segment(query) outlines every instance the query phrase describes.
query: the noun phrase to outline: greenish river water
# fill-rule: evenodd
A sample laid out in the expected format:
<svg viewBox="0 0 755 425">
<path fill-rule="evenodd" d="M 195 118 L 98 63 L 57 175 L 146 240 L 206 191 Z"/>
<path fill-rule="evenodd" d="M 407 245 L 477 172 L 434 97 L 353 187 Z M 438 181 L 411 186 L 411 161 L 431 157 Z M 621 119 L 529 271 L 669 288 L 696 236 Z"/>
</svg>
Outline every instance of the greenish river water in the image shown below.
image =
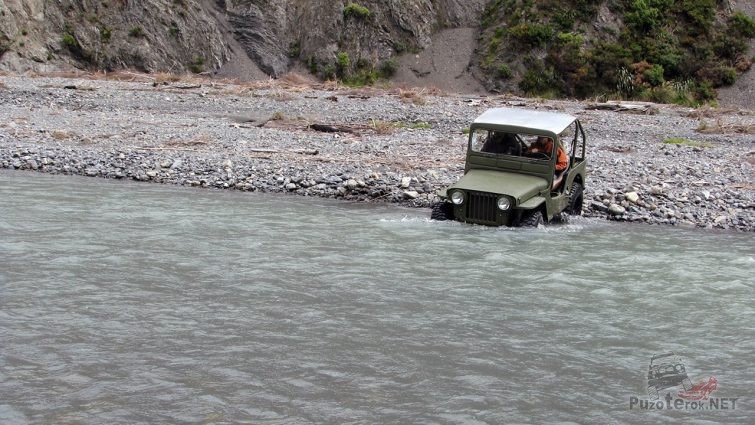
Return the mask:
<svg viewBox="0 0 755 425">
<path fill-rule="evenodd" d="M 300 424 L 315 423 L 477 424 L 482 423 L 655 423 L 671 420 L 687 423 L 755 423 L 755 298 L 753 235 L 618 224 L 580 219 L 566 225 L 535 229 L 498 229 L 427 220 L 430 211 L 289 196 L 206 190 L 7 171 L 0 172 L 0 424 L 204 423 Z M 680 357 L 693 384 L 715 376 L 718 386 L 708 397 L 737 399 L 726 409 L 641 409 L 631 398 L 648 400 L 647 375 L 651 357 L 671 351 Z M 661 391 L 677 400 L 679 387 Z"/>
</svg>

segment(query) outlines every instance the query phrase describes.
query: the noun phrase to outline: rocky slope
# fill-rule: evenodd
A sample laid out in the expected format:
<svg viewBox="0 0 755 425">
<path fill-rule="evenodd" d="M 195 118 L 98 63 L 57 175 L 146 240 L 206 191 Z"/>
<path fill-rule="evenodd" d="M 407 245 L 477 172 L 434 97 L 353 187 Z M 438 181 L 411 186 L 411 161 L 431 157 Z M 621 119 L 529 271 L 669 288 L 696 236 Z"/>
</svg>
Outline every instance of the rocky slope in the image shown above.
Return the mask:
<svg viewBox="0 0 755 425">
<path fill-rule="evenodd" d="M 355 64 L 360 60 L 374 64 L 401 51 L 428 47 L 433 33 L 440 28 L 476 26 L 486 2 L 482 0 L 464 1 L 460 0 L 360 1 L 361 13 L 347 13 L 348 2 L 321 0 L 314 1 L 292 0 L 282 1 L 260 0 L 146 0 L 142 1 L 116 0 L 97 1 L 89 0 L 0 0 L 0 52 L 4 52 L 0 61 L 0 68 L 18 71 L 58 69 L 67 65 L 98 70 L 112 70 L 126 67 L 149 72 L 161 71 L 214 70 L 231 60 L 234 54 L 249 56 L 266 74 L 276 77 L 288 72 L 291 57 L 325 65 L 332 64 L 338 51 L 348 52 Z"/>
</svg>

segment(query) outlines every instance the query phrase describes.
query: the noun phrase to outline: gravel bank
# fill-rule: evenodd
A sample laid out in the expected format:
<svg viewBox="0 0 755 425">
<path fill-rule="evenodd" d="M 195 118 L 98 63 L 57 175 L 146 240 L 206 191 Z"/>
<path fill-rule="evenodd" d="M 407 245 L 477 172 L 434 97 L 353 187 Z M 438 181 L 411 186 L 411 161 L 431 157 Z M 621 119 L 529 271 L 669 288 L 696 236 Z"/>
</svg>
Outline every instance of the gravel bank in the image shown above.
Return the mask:
<svg viewBox="0 0 755 425">
<path fill-rule="evenodd" d="M 658 106 L 656 114 L 630 114 L 587 109 L 584 102 L 540 101 L 499 96 L 432 95 L 422 91 L 355 91 L 269 83 L 244 86 L 221 82 L 176 82 L 154 84 L 154 78 L 136 75 L 131 82 L 98 80 L 1 76 L 0 85 L 0 167 L 249 191 L 281 192 L 364 201 L 394 202 L 424 208 L 434 203 L 436 190 L 457 180 L 462 174 L 468 124 L 488 107 L 511 106 L 563 111 L 580 117 L 588 134 L 588 175 L 584 214 L 616 220 L 755 231 L 755 135 L 755 114 L 751 111 L 717 111 Z M 324 133 L 307 128 L 313 122 L 346 127 L 353 132 Z M 686 139 L 680 144 L 663 143 L 668 138 Z"/>
</svg>

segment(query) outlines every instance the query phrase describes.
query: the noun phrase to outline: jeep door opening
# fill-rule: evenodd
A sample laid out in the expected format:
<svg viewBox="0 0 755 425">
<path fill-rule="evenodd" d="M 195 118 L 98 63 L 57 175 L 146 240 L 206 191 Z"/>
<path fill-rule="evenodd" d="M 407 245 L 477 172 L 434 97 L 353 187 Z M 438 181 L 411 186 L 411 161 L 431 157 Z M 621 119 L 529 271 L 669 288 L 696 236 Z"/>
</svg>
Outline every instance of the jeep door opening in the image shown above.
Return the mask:
<svg viewBox="0 0 755 425">
<path fill-rule="evenodd" d="M 464 176 L 456 183 L 437 192 L 442 201 L 433 206 L 431 217 L 437 220 L 452 220 L 492 226 L 533 226 L 560 219 L 562 212 L 574 215 L 581 215 L 586 169 L 586 140 L 584 130 L 578 119 L 568 114 L 509 108 L 494 108 L 488 110 L 474 120 L 470 127 Z"/>
</svg>

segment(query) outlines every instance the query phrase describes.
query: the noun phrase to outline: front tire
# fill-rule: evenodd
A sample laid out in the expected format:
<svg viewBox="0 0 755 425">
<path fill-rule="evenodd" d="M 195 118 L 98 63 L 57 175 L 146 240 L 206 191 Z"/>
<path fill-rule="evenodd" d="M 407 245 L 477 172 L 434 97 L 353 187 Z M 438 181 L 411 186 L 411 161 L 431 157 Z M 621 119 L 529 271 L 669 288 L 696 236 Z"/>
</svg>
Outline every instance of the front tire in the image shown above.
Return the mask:
<svg viewBox="0 0 755 425">
<path fill-rule="evenodd" d="M 450 203 L 446 202 L 440 202 L 433 205 L 431 215 L 431 219 L 439 221 L 454 220 L 453 207 Z"/>
<path fill-rule="evenodd" d="M 578 182 L 574 182 L 572 186 L 571 190 L 569 194 L 569 201 L 566 210 L 567 213 L 571 215 L 582 215 L 583 199 L 583 189 L 582 185 Z"/>
<path fill-rule="evenodd" d="M 522 218 L 519 224 L 519 227 L 537 227 L 544 224 L 544 220 L 542 212 L 538 210 L 527 212 Z"/>
</svg>

